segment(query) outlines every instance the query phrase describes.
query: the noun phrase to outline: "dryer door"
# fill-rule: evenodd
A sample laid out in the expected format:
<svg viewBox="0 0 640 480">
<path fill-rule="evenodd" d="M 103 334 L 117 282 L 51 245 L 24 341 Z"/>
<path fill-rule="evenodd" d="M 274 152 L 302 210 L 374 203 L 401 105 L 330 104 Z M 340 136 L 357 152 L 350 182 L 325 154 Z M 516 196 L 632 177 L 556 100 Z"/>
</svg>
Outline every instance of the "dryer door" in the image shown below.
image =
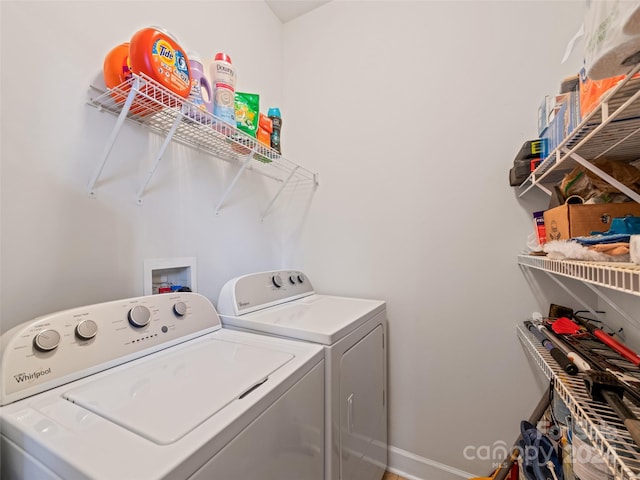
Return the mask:
<svg viewBox="0 0 640 480">
<path fill-rule="evenodd" d="M 383 475 L 387 461 L 387 423 L 385 391 L 385 353 L 383 333 L 383 327 L 379 325 L 343 355 L 340 364 L 340 430 L 341 480 L 379 480 Z"/>
</svg>

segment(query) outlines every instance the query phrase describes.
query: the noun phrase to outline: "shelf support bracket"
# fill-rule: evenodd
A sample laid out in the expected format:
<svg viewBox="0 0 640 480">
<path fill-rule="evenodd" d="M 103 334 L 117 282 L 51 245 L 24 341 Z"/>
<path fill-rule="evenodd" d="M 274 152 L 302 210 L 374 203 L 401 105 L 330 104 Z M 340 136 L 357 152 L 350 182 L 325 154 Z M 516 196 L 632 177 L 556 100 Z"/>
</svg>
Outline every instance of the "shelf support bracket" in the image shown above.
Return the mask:
<svg viewBox="0 0 640 480">
<path fill-rule="evenodd" d="M 577 295 L 555 276 L 549 272 L 544 271 L 545 274 L 558 285 L 567 293 L 579 303 L 587 309 L 591 315 L 596 317 L 599 315 L 590 307 L 589 307 L 588 303 L 584 301 Z"/>
<path fill-rule="evenodd" d="M 105 145 L 99 165 L 89 182 L 88 187 L 88 193 L 90 197 L 95 198 L 96 194 L 95 190 L 95 186 L 101 174 L 123 124 L 127 116 L 134 99 L 139 90 L 140 84 L 140 79 L 136 76 L 130 89 L 129 93 L 112 131 Z"/>
<path fill-rule="evenodd" d="M 296 166 L 292 170 L 288 176 L 284 181 L 274 196 L 266 207 L 261 214 L 261 221 L 267 216 L 273 205 L 296 172 L 300 166 Z"/>
<path fill-rule="evenodd" d="M 147 173 L 146 177 L 143 183 L 140 187 L 137 194 L 137 202 L 140 206 L 143 202 L 142 197 L 147 186 L 155 172 L 166 149 L 170 143 L 183 117 L 182 111 L 177 111 L 177 115 L 158 152 L 151 168 Z"/>
<path fill-rule="evenodd" d="M 610 306 L 620 315 L 628 322 L 631 324 L 636 324 L 637 320 L 634 319 L 623 310 L 612 300 L 606 295 L 596 286 L 588 283 L 583 283 Z"/>
<path fill-rule="evenodd" d="M 241 166 L 241 167 L 232 180 L 223 194 L 221 198 L 215 208 L 215 214 L 218 215 L 222 205 L 247 167 L 253 158 L 254 152 L 251 152 L 244 161 Z"/>
<path fill-rule="evenodd" d="M 610 306 L 630 324 L 637 324 L 637 320 L 634 319 L 623 310 L 612 300 L 600 290 L 597 286 L 584 282 L 582 283 Z M 555 282 L 566 292 L 570 295 L 588 310 L 591 315 L 597 318 L 598 314 L 568 288 L 555 276 L 551 273 L 545 271 L 545 274 Z"/>
</svg>

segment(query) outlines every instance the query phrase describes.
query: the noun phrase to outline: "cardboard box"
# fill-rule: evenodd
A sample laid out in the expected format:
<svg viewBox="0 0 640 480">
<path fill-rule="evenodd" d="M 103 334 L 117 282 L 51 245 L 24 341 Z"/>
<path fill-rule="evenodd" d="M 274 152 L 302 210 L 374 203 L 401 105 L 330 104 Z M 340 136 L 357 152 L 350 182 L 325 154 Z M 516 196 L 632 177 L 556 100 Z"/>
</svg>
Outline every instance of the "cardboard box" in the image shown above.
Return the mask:
<svg viewBox="0 0 640 480">
<path fill-rule="evenodd" d="M 590 235 L 594 232 L 605 232 L 609 230 L 612 218 L 623 217 L 627 215 L 640 216 L 640 204 L 636 202 L 627 202 L 623 203 L 591 204 L 566 204 L 544 211 L 544 221 L 547 241 L 567 239 Z"/>
</svg>

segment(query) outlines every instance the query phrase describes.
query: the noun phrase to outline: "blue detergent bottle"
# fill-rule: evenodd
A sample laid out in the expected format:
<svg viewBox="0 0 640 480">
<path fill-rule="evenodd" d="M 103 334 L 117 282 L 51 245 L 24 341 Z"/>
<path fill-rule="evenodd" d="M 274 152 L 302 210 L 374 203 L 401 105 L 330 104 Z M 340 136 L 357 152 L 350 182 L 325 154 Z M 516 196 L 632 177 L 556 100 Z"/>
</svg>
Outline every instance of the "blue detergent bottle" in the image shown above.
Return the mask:
<svg viewBox="0 0 640 480">
<path fill-rule="evenodd" d="M 281 114 L 279 108 L 275 107 L 268 108 L 268 116 L 272 121 L 272 125 L 273 127 L 271 135 L 271 148 L 275 150 L 279 153 L 281 153 L 281 127 L 282 123 Z"/>
</svg>

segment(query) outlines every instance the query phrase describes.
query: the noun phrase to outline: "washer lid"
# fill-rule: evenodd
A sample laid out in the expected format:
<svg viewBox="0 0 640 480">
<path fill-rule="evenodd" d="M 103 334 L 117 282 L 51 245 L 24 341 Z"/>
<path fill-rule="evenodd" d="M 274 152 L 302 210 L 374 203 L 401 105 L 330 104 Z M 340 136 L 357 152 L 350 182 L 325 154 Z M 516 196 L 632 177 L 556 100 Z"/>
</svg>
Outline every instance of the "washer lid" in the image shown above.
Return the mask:
<svg viewBox="0 0 640 480">
<path fill-rule="evenodd" d="M 270 375 L 293 358 L 292 354 L 244 344 L 212 339 L 172 352 L 165 352 L 126 365 L 82 386 L 64 392 L 63 397 L 157 444 L 168 444 L 176 441 L 203 422 L 240 398 L 245 393 L 264 382 Z"/>
<path fill-rule="evenodd" d="M 232 316 L 220 315 L 223 324 L 291 338 L 309 341 L 326 345 L 332 345 L 364 323 L 372 316 L 383 310 L 385 306 L 384 301 L 314 294 L 300 299 L 240 316 Z"/>
</svg>

